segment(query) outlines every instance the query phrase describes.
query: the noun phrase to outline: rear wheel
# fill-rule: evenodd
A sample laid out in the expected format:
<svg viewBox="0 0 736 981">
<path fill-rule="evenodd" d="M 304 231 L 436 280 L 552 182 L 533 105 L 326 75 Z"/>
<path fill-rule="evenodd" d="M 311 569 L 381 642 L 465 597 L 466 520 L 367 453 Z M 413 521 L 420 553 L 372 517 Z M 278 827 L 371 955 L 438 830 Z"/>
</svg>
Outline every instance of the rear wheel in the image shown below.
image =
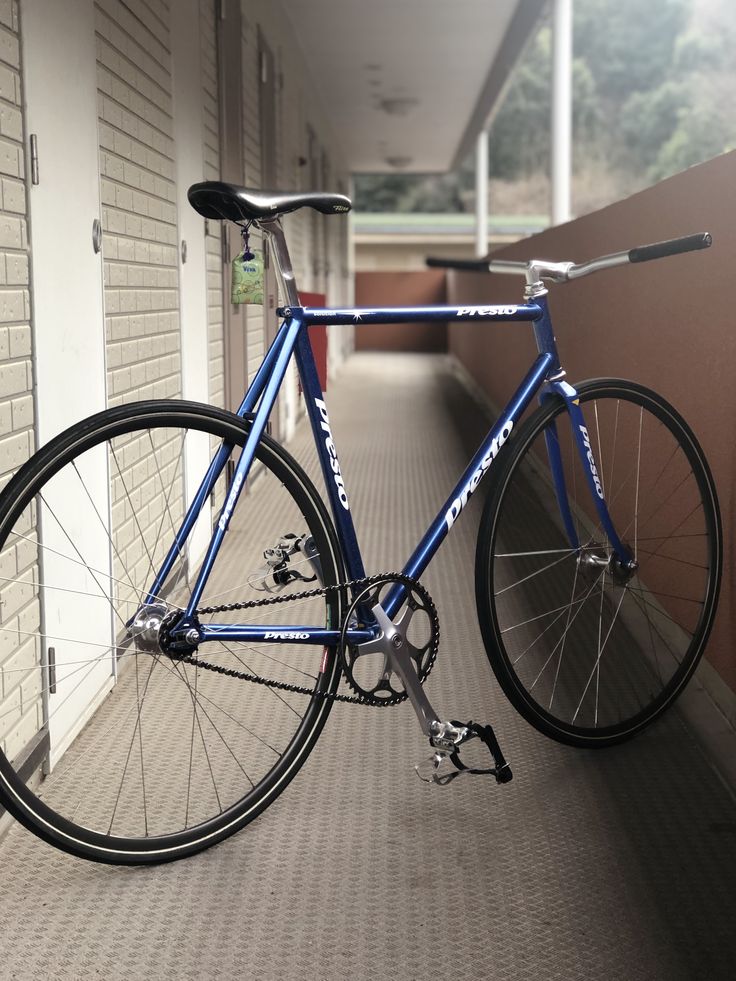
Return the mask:
<svg viewBox="0 0 736 981">
<path fill-rule="evenodd" d="M 120 863 L 156 862 L 180 858 L 221 840 L 245 825 L 277 797 L 304 763 L 329 713 L 331 701 L 319 696 L 336 691 L 340 673 L 336 651 L 296 644 L 206 643 L 197 655 L 219 666 L 309 688 L 312 697 L 217 674 L 165 656 L 158 642 L 161 618 L 185 606 L 225 494 L 226 466 L 147 616 L 151 623 L 131 631 L 129 624 L 139 608 L 218 446 L 229 445 L 236 459 L 248 432 L 248 423 L 228 413 L 186 402 L 132 404 L 103 412 L 62 434 L 30 460 L 7 487 L 0 500 L 0 560 L 4 570 L 2 615 L 0 800 L 31 831 L 62 849 L 95 860 Z M 326 585 L 338 584 L 341 560 L 329 516 L 304 471 L 274 441 L 264 437 L 200 605 L 204 607 L 269 597 L 268 586 L 287 596 L 319 587 L 318 568 Z M 200 620 L 339 626 L 339 596 L 335 592 L 256 610 L 202 616 Z M 277 586 L 263 553 L 286 541 L 285 551 L 305 535 L 310 547 L 288 556 L 286 585 Z"/>
<path fill-rule="evenodd" d="M 517 433 L 499 463 L 495 486 L 483 512 L 476 559 L 476 587 L 479 618 L 489 659 L 500 684 L 516 708 L 540 731 L 560 741 L 583 746 L 603 746 L 628 738 L 659 716 L 674 700 L 692 674 L 703 651 L 715 615 L 722 561 L 720 518 L 714 484 L 705 458 L 689 427 L 667 402 L 648 389 L 625 381 L 595 380 L 579 386 L 580 403 L 613 526 L 638 563 L 636 571 L 621 569 L 597 517 L 563 400 L 550 398 Z M 572 548 L 561 519 L 546 450 L 545 434 L 554 431 L 559 439 L 565 480 L 580 548 Z"/>
</svg>

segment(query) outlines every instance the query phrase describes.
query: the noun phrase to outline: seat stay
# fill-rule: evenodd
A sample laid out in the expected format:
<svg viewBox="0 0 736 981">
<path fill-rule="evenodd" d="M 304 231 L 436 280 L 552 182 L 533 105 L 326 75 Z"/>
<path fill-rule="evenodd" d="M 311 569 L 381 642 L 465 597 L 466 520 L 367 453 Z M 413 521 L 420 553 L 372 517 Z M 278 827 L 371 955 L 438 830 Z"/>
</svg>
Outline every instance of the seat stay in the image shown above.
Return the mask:
<svg viewBox="0 0 736 981">
<path fill-rule="evenodd" d="M 267 376 L 265 372 L 258 372 L 261 376 L 258 387 L 263 387 L 250 431 L 247 437 L 232 478 L 226 499 L 188 602 L 184 617 L 187 621 L 193 617 L 202 595 L 230 522 L 234 510 L 252 465 L 256 451 L 274 404 L 300 331 L 304 325 L 297 317 L 287 320 L 272 346 L 275 350 L 271 369 Z M 258 394 L 257 389 L 251 398 L 254 403 Z M 252 404 L 247 395 L 244 404 Z"/>
<path fill-rule="evenodd" d="M 220 476 L 233 451 L 234 443 L 222 443 L 212 460 L 205 476 L 195 494 L 169 550 L 157 573 L 143 604 L 151 604 L 161 597 L 164 586 L 177 558 L 181 555 L 187 540 L 198 518 L 206 500 Z M 262 395 L 276 363 L 286 338 L 286 323 L 283 323 L 246 393 L 236 414 L 242 418 L 253 417 L 253 411 Z"/>
</svg>

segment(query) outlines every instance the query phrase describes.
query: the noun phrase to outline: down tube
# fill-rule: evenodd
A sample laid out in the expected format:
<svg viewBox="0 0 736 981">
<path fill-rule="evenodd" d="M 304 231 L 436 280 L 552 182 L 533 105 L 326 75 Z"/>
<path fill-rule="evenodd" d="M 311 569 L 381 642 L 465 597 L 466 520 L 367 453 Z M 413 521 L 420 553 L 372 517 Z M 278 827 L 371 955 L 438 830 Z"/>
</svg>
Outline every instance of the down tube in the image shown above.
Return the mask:
<svg viewBox="0 0 736 981">
<path fill-rule="evenodd" d="M 539 355 L 468 466 L 404 568 L 403 572 L 408 576 L 416 578 L 420 577 L 459 516 L 469 497 L 475 490 L 483 477 L 490 468 L 501 443 L 508 437 L 508 431 L 516 424 L 543 382 L 554 360 L 552 353 Z M 385 610 L 389 617 L 393 617 L 402 603 L 402 594 L 400 589 L 393 592 L 387 599 Z"/>
</svg>

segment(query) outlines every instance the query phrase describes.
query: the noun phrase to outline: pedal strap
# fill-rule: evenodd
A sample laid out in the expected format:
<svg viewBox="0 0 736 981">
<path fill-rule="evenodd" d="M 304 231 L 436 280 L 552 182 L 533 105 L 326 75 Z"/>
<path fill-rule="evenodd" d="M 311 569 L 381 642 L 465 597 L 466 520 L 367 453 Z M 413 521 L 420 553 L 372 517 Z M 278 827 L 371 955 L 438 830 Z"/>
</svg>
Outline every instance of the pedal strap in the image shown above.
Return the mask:
<svg viewBox="0 0 736 981">
<path fill-rule="evenodd" d="M 494 761 L 495 766 L 488 768 L 467 767 L 460 758 L 459 751 L 461 744 L 448 756 L 457 770 L 456 774 L 447 774 L 448 781 L 462 772 L 479 775 L 493 775 L 498 783 L 505 783 L 510 781 L 513 775 L 510 767 L 503 755 L 493 729 L 490 725 L 481 725 L 473 722 L 461 723 L 453 721 L 453 725 L 464 726 L 470 733 L 466 740 L 474 735 L 481 740 L 488 749 Z"/>
</svg>

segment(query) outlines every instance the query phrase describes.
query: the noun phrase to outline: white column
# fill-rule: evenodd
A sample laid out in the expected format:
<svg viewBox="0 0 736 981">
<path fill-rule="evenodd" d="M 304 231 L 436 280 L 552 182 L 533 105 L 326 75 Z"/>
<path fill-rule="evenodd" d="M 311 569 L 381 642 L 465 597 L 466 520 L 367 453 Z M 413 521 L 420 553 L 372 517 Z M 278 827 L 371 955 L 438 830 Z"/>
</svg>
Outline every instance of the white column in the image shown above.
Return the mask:
<svg viewBox="0 0 736 981">
<path fill-rule="evenodd" d="M 552 43 L 551 170 L 551 189 L 552 193 L 551 214 L 552 226 L 570 220 L 571 137 L 572 125 L 572 0 L 554 0 L 553 13 Z"/>
<path fill-rule="evenodd" d="M 478 137 L 476 147 L 476 211 L 475 230 L 476 234 L 475 253 L 477 257 L 485 257 L 488 251 L 488 130 L 482 130 Z"/>
</svg>

